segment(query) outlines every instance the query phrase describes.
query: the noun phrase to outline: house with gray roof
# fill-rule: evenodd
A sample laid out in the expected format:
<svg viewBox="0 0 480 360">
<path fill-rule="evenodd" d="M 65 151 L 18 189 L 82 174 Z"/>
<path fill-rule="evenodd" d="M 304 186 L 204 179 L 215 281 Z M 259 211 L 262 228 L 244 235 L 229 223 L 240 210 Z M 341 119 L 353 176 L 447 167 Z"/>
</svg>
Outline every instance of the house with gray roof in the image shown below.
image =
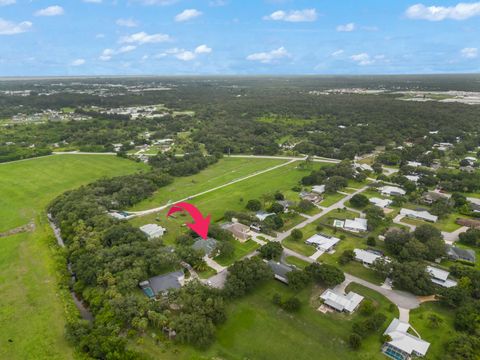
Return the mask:
<svg viewBox="0 0 480 360">
<path fill-rule="evenodd" d="M 288 280 L 287 275 L 289 272 L 293 270 L 294 269 L 290 266 L 277 262 L 273 260 L 271 260 L 267 263 L 274 275 L 275 279 L 276 279 L 286 284 L 288 284 Z"/>
<path fill-rule="evenodd" d="M 448 244 L 446 248 L 447 250 L 447 255 L 449 259 L 457 261 L 457 260 L 461 260 L 470 262 L 475 263 L 476 261 L 476 254 L 474 250 L 461 248 L 449 245 Z"/>
<path fill-rule="evenodd" d="M 139 285 L 147 297 L 154 298 L 158 295 L 164 295 L 168 294 L 168 291 L 174 289 L 178 289 L 182 287 L 184 283 L 184 274 L 182 270 L 178 271 L 172 272 L 165 274 L 156 276 L 144 281 L 140 282 Z"/>
<path fill-rule="evenodd" d="M 193 249 L 199 251 L 203 252 L 204 256 L 208 256 L 209 257 L 213 255 L 213 253 L 217 246 L 218 241 L 217 240 L 207 236 L 207 240 L 200 237 L 198 237 L 192 246 Z"/>
</svg>

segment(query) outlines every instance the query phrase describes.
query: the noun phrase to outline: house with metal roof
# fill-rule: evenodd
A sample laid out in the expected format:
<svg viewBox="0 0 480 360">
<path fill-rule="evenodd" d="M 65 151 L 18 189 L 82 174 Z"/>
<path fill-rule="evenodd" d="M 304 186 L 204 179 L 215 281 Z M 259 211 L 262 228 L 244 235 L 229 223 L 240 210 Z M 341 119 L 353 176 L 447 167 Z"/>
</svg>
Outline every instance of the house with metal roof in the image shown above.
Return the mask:
<svg viewBox="0 0 480 360">
<path fill-rule="evenodd" d="M 140 229 L 143 233 L 147 235 L 148 239 L 150 240 L 161 237 L 163 236 L 166 230 L 166 229 L 156 224 L 148 224 L 141 226 Z"/>
<path fill-rule="evenodd" d="M 385 208 L 389 206 L 393 201 L 389 199 L 385 199 L 374 197 L 373 197 L 369 199 L 369 202 L 376 206 L 381 208 Z"/>
<path fill-rule="evenodd" d="M 319 194 L 323 194 L 325 191 L 325 185 L 314 185 L 312 188 L 312 192 Z"/>
<path fill-rule="evenodd" d="M 318 250 L 323 250 L 321 251 L 327 252 L 333 249 L 333 248 L 340 240 L 341 239 L 335 237 L 319 233 L 312 236 L 305 241 L 307 244 L 316 246 Z"/>
<path fill-rule="evenodd" d="M 378 259 L 380 259 L 384 257 L 372 251 L 371 251 L 359 249 L 354 249 L 355 259 L 357 261 L 362 263 L 363 265 L 370 266 Z"/>
<path fill-rule="evenodd" d="M 378 189 L 380 191 L 382 195 L 387 196 L 401 196 L 406 194 L 406 191 L 403 189 L 399 187 L 393 186 L 384 186 Z"/>
<path fill-rule="evenodd" d="M 426 221 L 435 223 L 438 219 L 438 216 L 429 213 L 428 211 L 424 210 L 420 210 L 420 211 L 403 208 L 400 211 L 400 215 L 415 219 L 418 219 Z"/>
<path fill-rule="evenodd" d="M 185 279 L 183 271 L 176 271 L 165 274 L 156 276 L 144 281 L 140 282 L 139 285 L 147 297 L 151 298 L 155 298 L 158 294 L 163 295 L 167 295 L 168 291 L 174 289 L 178 289 L 182 287 Z"/>
<path fill-rule="evenodd" d="M 271 260 L 267 262 L 267 263 L 274 275 L 275 279 L 276 279 L 286 284 L 288 284 L 288 280 L 287 275 L 289 272 L 293 271 L 293 267 L 277 262 L 273 260 Z"/>
<path fill-rule="evenodd" d="M 419 337 L 412 335 L 407 331 L 412 327 L 408 323 L 400 321 L 398 318 L 394 318 L 384 333 L 384 335 L 388 335 L 389 340 L 384 343 L 382 347 L 382 352 L 389 357 L 395 360 L 408 360 L 417 357 L 422 357 L 426 355 L 430 344 Z"/>
<path fill-rule="evenodd" d="M 366 232 L 367 230 L 367 223 L 368 223 L 367 219 L 361 218 L 355 218 L 354 220 L 348 219 L 345 220 L 344 225 L 344 229 L 349 231 L 356 232 Z"/>
<path fill-rule="evenodd" d="M 350 292 L 345 295 L 335 291 L 331 289 L 326 289 L 320 297 L 324 302 L 324 304 L 335 310 L 340 312 L 344 312 L 353 313 L 358 307 L 364 297 L 354 292 Z"/>
<path fill-rule="evenodd" d="M 426 266 L 426 271 L 430 274 L 431 278 L 431 280 L 433 283 L 441 286 L 447 288 L 453 287 L 457 285 L 457 282 L 448 278 L 450 273 L 448 271 L 434 267 L 430 266 Z"/>
</svg>

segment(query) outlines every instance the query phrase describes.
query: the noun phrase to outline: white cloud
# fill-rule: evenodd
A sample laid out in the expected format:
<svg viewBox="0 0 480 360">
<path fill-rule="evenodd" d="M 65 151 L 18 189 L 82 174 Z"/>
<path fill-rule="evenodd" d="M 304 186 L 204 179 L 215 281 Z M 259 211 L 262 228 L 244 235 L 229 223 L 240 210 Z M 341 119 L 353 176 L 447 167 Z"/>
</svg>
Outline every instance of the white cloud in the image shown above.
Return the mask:
<svg viewBox="0 0 480 360">
<path fill-rule="evenodd" d="M 131 35 L 122 37 L 119 41 L 121 43 L 135 43 L 139 44 L 154 43 L 166 42 L 171 40 L 170 36 L 166 34 L 159 33 L 155 34 L 148 34 L 145 32 L 140 32 Z"/>
<path fill-rule="evenodd" d="M 197 47 L 196 47 L 194 52 L 197 54 L 205 54 L 210 53 L 212 52 L 212 48 L 209 48 L 207 45 L 203 44 Z"/>
<path fill-rule="evenodd" d="M 85 59 L 80 58 L 75 60 L 70 63 L 71 66 L 80 66 L 85 64 L 86 63 Z"/>
<path fill-rule="evenodd" d="M 0 17 L 0 35 L 12 35 L 26 32 L 27 31 L 31 28 L 33 24 L 31 22 L 27 21 L 16 23 L 2 19 Z"/>
<path fill-rule="evenodd" d="M 115 52 L 118 53 L 118 54 L 130 52 L 136 49 L 137 47 L 133 45 L 127 45 L 120 48 Z"/>
<path fill-rule="evenodd" d="M 270 63 L 276 60 L 290 56 L 290 55 L 283 46 L 279 48 L 278 49 L 267 52 L 254 53 L 247 56 L 247 60 L 254 61 L 258 61 L 262 63 Z"/>
<path fill-rule="evenodd" d="M 470 47 L 471 48 L 463 48 L 461 51 L 462 58 L 463 57 L 468 59 L 472 59 L 477 58 L 479 53 L 478 48 L 474 48 Z"/>
<path fill-rule="evenodd" d="M 190 61 L 196 58 L 196 54 L 190 51 L 181 51 L 176 54 L 175 55 L 176 58 L 181 60 L 184 61 Z"/>
<path fill-rule="evenodd" d="M 129 18 L 128 19 L 120 18 L 116 20 L 116 24 L 119 26 L 128 27 L 130 28 L 139 26 L 138 25 L 138 22 L 133 19 Z"/>
<path fill-rule="evenodd" d="M 16 3 L 16 0 L 0 0 L 0 6 L 4 6 L 14 4 Z"/>
<path fill-rule="evenodd" d="M 475 2 L 473 3 L 458 3 L 457 5 L 448 7 L 442 6 L 426 6 L 420 3 L 409 7 L 406 11 L 406 16 L 411 19 L 419 19 L 431 21 L 439 21 L 447 19 L 459 20 L 463 20 L 480 15 L 480 2 Z"/>
<path fill-rule="evenodd" d="M 336 30 L 339 32 L 351 32 L 355 30 L 356 28 L 355 24 L 353 23 L 347 23 L 349 24 L 340 25 L 336 27 Z"/>
<path fill-rule="evenodd" d="M 35 16 L 57 16 L 62 15 L 64 14 L 64 10 L 61 6 L 55 5 L 54 6 L 50 6 L 46 8 L 39 10 L 35 13 Z"/>
<path fill-rule="evenodd" d="M 365 53 L 360 53 L 358 54 L 352 55 L 350 58 L 359 65 L 364 66 L 373 64 L 375 62 L 374 59 L 371 58 L 369 54 Z"/>
<path fill-rule="evenodd" d="M 175 16 L 175 21 L 177 22 L 181 22 L 188 21 L 194 18 L 198 17 L 202 15 L 202 12 L 199 11 L 195 9 L 185 9 L 185 10 Z"/>
<path fill-rule="evenodd" d="M 276 11 L 269 15 L 262 18 L 265 20 L 281 21 L 292 22 L 311 22 L 317 20 L 317 14 L 316 9 L 306 9 L 302 10 L 296 10 L 286 11 L 280 10 Z"/>
<path fill-rule="evenodd" d="M 336 57 L 337 57 L 343 54 L 344 52 L 344 50 L 340 49 L 341 50 L 337 50 L 331 53 L 331 56 Z"/>
</svg>

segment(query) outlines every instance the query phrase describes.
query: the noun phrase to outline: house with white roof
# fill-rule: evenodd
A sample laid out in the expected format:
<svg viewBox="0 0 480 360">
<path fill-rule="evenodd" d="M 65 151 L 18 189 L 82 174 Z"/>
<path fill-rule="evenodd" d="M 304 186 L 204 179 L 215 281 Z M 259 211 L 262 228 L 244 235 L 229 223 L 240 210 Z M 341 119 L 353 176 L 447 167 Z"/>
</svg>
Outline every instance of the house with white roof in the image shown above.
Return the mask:
<svg viewBox="0 0 480 360">
<path fill-rule="evenodd" d="M 406 194 L 406 191 L 403 189 L 399 187 L 393 186 L 384 186 L 378 189 L 380 191 L 382 195 L 387 196 L 401 196 Z"/>
<path fill-rule="evenodd" d="M 161 237 L 163 236 L 166 230 L 166 229 L 156 224 L 148 224 L 141 226 L 140 229 L 148 238 L 150 240 Z"/>
<path fill-rule="evenodd" d="M 405 177 L 410 181 L 416 183 L 419 181 L 420 177 L 421 176 L 415 175 L 406 175 Z"/>
<path fill-rule="evenodd" d="M 409 323 L 403 322 L 396 318 L 392 320 L 392 321 L 383 334 L 389 336 L 390 340 L 384 343 L 382 347 L 382 352 L 389 357 L 395 360 L 408 360 L 414 357 L 421 357 L 425 356 L 431 343 L 427 342 L 418 337 L 407 332 L 411 327 Z"/>
<path fill-rule="evenodd" d="M 324 302 L 324 304 L 335 310 L 340 312 L 344 312 L 353 313 L 358 307 L 364 297 L 354 292 L 350 292 L 345 295 L 337 292 L 331 289 L 326 289 L 320 297 Z"/>
<path fill-rule="evenodd" d="M 415 219 L 418 219 L 426 221 L 435 223 L 438 219 L 438 216 L 429 213 L 428 211 L 424 210 L 419 211 L 403 208 L 400 211 L 400 215 Z"/>
<path fill-rule="evenodd" d="M 344 229 L 349 231 L 356 232 L 366 232 L 367 230 L 367 223 L 368 223 L 367 219 L 359 218 L 355 218 L 354 220 L 346 219 L 344 223 Z"/>
<path fill-rule="evenodd" d="M 323 234 L 315 234 L 306 240 L 307 244 L 316 246 L 318 250 L 323 250 L 321 251 L 327 252 L 331 250 L 340 240 L 341 239 L 331 236 L 330 236 Z"/>
<path fill-rule="evenodd" d="M 413 167 L 419 167 L 423 165 L 419 162 L 413 161 L 407 161 L 407 165 Z"/>
<path fill-rule="evenodd" d="M 374 197 L 373 197 L 369 199 L 370 203 L 371 203 L 376 206 L 381 208 L 385 208 L 389 206 L 393 201 L 389 199 L 385 199 Z"/>
<path fill-rule="evenodd" d="M 264 211 L 258 211 L 255 216 L 258 220 L 263 221 L 268 217 L 271 216 L 275 215 L 275 213 L 268 213 Z"/>
<path fill-rule="evenodd" d="M 319 194 L 323 194 L 325 191 L 325 185 L 314 185 L 312 188 L 312 192 Z"/>
<path fill-rule="evenodd" d="M 355 259 L 357 261 L 361 262 L 363 265 L 370 266 L 378 259 L 380 259 L 384 257 L 372 251 L 371 251 L 359 249 L 354 249 Z"/>
<path fill-rule="evenodd" d="M 431 280 L 433 283 L 441 286 L 447 288 L 453 287 L 457 285 L 457 282 L 448 278 L 449 276 L 449 272 L 445 270 L 437 268 L 431 266 L 427 266 L 426 270 L 431 276 Z"/>
</svg>

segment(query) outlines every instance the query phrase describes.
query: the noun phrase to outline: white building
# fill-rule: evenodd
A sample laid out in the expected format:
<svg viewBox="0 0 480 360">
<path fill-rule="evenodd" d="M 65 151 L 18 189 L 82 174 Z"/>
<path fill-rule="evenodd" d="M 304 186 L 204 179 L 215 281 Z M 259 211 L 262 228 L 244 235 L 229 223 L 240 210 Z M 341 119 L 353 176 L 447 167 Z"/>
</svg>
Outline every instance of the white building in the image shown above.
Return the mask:
<svg viewBox="0 0 480 360">
<path fill-rule="evenodd" d="M 367 219 L 359 218 L 355 218 L 354 220 L 346 219 L 344 223 L 344 229 L 349 231 L 356 232 L 363 232 L 367 231 Z"/>
<path fill-rule="evenodd" d="M 368 265 L 369 266 L 373 264 L 377 259 L 381 259 L 383 257 L 373 252 L 372 252 L 360 249 L 354 249 L 355 256 L 355 260 L 360 262 L 364 265 Z"/>
<path fill-rule="evenodd" d="M 416 175 L 406 175 L 405 177 L 410 181 L 415 182 L 413 183 L 417 183 L 420 178 L 420 176 Z"/>
<path fill-rule="evenodd" d="M 423 165 L 419 162 L 413 161 L 407 161 L 407 165 L 413 167 L 419 167 Z"/>
<path fill-rule="evenodd" d="M 396 318 L 394 318 L 384 333 L 384 335 L 388 335 L 391 340 L 384 343 L 382 348 L 382 352 L 389 357 L 395 360 L 408 360 L 414 357 L 421 357 L 425 356 L 431 343 L 429 343 L 407 332 L 410 328 L 410 324 L 403 322 Z"/>
<path fill-rule="evenodd" d="M 406 194 L 406 191 L 399 187 L 393 186 L 384 186 L 380 188 L 379 189 L 382 195 L 387 196 L 401 196 Z"/>
<path fill-rule="evenodd" d="M 330 289 L 328 289 L 319 297 L 324 300 L 324 304 L 340 312 L 344 312 L 353 313 L 357 308 L 361 302 L 364 298 L 364 297 L 354 292 L 350 292 L 346 295 L 338 293 Z"/>
<path fill-rule="evenodd" d="M 370 203 L 371 203 L 381 208 L 385 208 L 389 206 L 393 201 L 389 199 L 383 199 L 375 197 L 373 197 L 369 199 Z"/>
<path fill-rule="evenodd" d="M 166 229 L 156 224 L 147 224 L 142 226 L 141 225 L 140 229 L 142 232 L 146 234 L 149 240 L 161 237 L 163 236 L 166 230 Z"/>
<path fill-rule="evenodd" d="M 316 246 L 318 250 L 323 250 L 321 251 L 327 252 L 331 250 L 340 240 L 341 239 L 331 236 L 330 236 L 323 234 L 315 234 L 306 240 L 306 243 L 312 245 Z"/>
<path fill-rule="evenodd" d="M 400 211 L 400 215 L 402 215 L 410 218 L 423 220 L 434 223 L 438 220 L 438 216 L 430 214 L 429 212 L 425 210 L 419 211 L 403 208 Z"/>
<path fill-rule="evenodd" d="M 449 275 L 449 272 L 441 269 L 430 266 L 427 266 L 426 270 L 431 276 L 431 281 L 436 284 L 447 288 L 453 287 L 457 285 L 457 282 L 453 280 L 448 279 Z"/>
<path fill-rule="evenodd" d="M 312 188 L 312 192 L 319 194 L 323 194 L 325 191 L 325 185 L 314 185 Z"/>
<path fill-rule="evenodd" d="M 373 169 L 370 165 L 366 164 L 355 164 L 356 169 L 359 169 L 363 171 L 368 171 L 372 172 L 373 170 Z"/>
</svg>

